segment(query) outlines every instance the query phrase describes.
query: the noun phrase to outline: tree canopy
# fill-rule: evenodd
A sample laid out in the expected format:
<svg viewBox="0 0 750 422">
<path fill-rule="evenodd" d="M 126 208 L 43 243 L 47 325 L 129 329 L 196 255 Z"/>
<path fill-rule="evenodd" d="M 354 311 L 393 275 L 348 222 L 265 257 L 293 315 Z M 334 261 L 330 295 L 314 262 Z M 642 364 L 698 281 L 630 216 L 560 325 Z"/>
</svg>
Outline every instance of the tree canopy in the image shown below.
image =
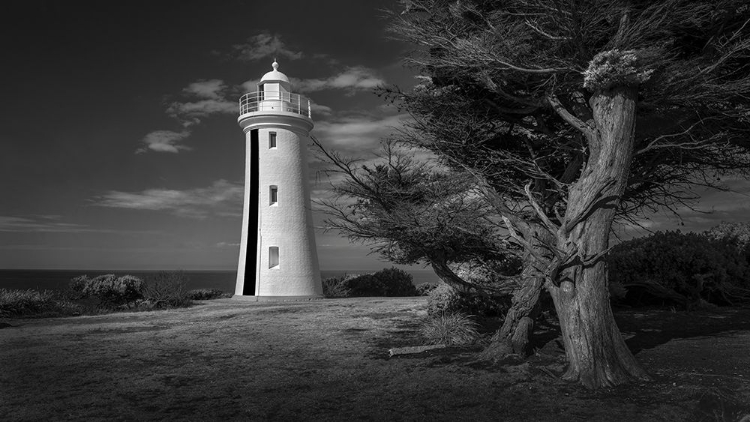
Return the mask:
<svg viewBox="0 0 750 422">
<path fill-rule="evenodd" d="M 719 176 L 733 173 L 746 177 L 750 169 L 750 6 L 739 0 L 613 0 L 404 0 L 404 9 L 391 12 L 392 35 L 416 46 L 405 62 L 420 74 L 421 82 L 411 90 L 388 88 L 380 91 L 415 119 L 397 138 L 400 143 L 430 151 L 457 175 L 464 174 L 472 181 L 466 186 L 481 194 L 484 203 L 471 202 L 483 216 L 480 248 L 508 244 L 524 250 L 525 273 L 500 336 L 503 341 L 522 338 L 529 329 L 540 288 L 545 287 L 552 296 L 560 322 L 569 365 L 563 378 L 596 388 L 649 378 L 626 347 L 616 326 L 608 300 L 606 255 L 610 247 L 610 232 L 615 218 L 635 221 L 640 212 L 661 208 L 673 210 L 696 199 L 695 186 L 723 188 Z M 388 168 L 364 169 L 368 177 L 391 178 Z M 405 213 L 425 212 L 438 221 L 448 209 L 431 214 L 423 207 L 406 209 Z M 413 183 L 414 189 L 430 191 L 426 184 Z M 430 227 L 416 220 L 413 227 Z M 351 190 L 353 197 L 368 192 Z M 400 226 L 389 234 L 401 234 Z M 441 227 L 452 226 L 449 218 Z"/>
<path fill-rule="evenodd" d="M 695 199 L 694 186 L 722 187 L 717 175 L 749 173 L 748 136 L 750 132 L 750 7 L 744 1 L 628 0 L 605 1 L 482 0 L 405 0 L 405 9 L 392 13 L 392 35 L 418 47 L 405 61 L 422 75 L 422 83 L 410 91 L 391 89 L 384 93 L 416 119 L 401 140 L 434 153 L 446 164 L 471 175 L 503 223 L 496 236 L 509 238 L 531 255 L 529 282 L 542 278 L 555 303 L 570 364 L 564 378 L 595 388 L 648 377 L 627 349 L 615 325 L 607 299 L 607 268 L 603 258 L 609 249 L 609 233 L 615 217 L 633 220 L 641 212 L 662 207 L 671 209 Z"/>
</svg>

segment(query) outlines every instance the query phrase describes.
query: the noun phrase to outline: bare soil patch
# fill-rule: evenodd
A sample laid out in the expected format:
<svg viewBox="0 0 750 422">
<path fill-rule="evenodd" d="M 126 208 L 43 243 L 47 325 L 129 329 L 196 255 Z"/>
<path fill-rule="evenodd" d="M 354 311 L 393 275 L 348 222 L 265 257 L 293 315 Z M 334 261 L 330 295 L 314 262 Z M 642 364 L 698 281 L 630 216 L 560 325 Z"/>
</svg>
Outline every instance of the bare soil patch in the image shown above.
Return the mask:
<svg viewBox="0 0 750 422">
<path fill-rule="evenodd" d="M 537 353 L 529 359 L 490 365 L 476 360 L 480 346 L 441 349 L 389 358 L 388 348 L 423 344 L 418 332 L 419 321 L 426 317 L 425 298 L 360 298 L 288 303 L 260 303 L 229 299 L 201 302 L 196 307 L 156 312 L 127 313 L 54 319 L 0 320 L 0 421 L 75 420 L 280 420 L 332 420 L 571 421 L 586 420 L 619 421 L 737 421 L 750 413 L 750 309 L 725 309 L 709 312 L 672 312 L 661 310 L 620 310 L 615 313 L 631 348 L 653 377 L 653 382 L 594 392 L 558 380 L 565 364 L 556 325 L 550 321 L 537 328 Z"/>
</svg>

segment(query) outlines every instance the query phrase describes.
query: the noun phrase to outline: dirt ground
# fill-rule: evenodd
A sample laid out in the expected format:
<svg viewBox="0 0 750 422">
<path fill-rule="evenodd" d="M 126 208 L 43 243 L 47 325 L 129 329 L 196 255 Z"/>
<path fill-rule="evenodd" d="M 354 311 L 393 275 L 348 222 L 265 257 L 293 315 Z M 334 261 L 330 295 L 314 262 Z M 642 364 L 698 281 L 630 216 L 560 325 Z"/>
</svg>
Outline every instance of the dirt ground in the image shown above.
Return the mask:
<svg viewBox="0 0 750 422">
<path fill-rule="evenodd" d="M 451 348 L 389 358 L 389 348 L 420 345 L 419 322 L 427 316 L 425 298 L 361 298 L 285 303 L 261 303 L 232 299 L 201 302 L 192 308 L 157 312 L 125 313 L 71 318 L 0 320 L 0 421 L 116 420 L 120 421 L 167 420 L 192 421 L 232 420 L 395 421 L 580 421 L 737 421 L 750 414 L 750 309 L 726 309 L 710 312 L 673 312 L 662 310 L 617 310 L 618 323 L 633 351 L 654 378 L 653 382 L 594 392 L 558 380 L 564 366 L 564 355 L 559 346 L 558 328 L 550 321 L 537 329 L 537 353 L 526 361 L 489 365 L 475 360 L 479 347 Z"/>
</svg>

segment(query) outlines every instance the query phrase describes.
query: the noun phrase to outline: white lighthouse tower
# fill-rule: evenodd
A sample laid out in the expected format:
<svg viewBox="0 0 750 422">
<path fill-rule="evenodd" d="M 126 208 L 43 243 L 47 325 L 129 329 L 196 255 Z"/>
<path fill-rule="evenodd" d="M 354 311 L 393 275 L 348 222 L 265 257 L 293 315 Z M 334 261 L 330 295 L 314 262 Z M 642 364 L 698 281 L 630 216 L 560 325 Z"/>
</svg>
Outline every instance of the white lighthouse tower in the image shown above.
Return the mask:
<svg viewBox="0 0 750 422">
<path fill-rule="evenodd" d="M 246 135 L 245 182 L 242 231 L 235 296 L 255 296 L 257 300 L 283 300 L 322 298 L 322 288 L 311 213 L 307 166 L 307 148 L 310 132 L 314 126 L 311 116 L 309 99 L 291 92 L 291 85 L 287 76 L 278 71 L 278 63 L 274 61 L 272 71 L 265 74 L 259 82 L 257 92 L 246 93 L 240 100 L 240 114 L 238 121 Z"/>
</svg>

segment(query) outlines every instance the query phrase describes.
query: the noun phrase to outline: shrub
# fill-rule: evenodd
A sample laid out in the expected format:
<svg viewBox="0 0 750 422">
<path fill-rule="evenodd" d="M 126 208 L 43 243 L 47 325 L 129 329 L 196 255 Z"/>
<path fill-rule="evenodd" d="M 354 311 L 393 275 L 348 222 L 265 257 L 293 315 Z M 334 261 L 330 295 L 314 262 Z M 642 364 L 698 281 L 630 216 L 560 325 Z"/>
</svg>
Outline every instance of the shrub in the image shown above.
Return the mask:
<svg viewBox="0 0 750 422">
<path fill-rule="evenodd" d="M 144 297 L 150 306 L 155 308 L 176 307 L 185 307 L 191 305 L 191 299 L 189 298 L 185 289 L 186 277 L 182 271 L 169 272 L 167 271 L 162 271 L 153 276 L 147 278 L 144 288 Z"/>
<path fill-rule="evenodd" d="M 86 296 L 98 298 L 106 306 L 111 306 L 126 305 L 129 309 L 132 303 L 139 299 L 143 298 L 143 294 L 144 286 L 142 280 L 136 277 L 129 275 L 118 277 L 112 274 L 108 274 L 95 277 L 92 279 L 86 279 L 82 292 Z"/>
<path fill-rule="evenodd" d="M 628 290 L 623 301 L 633 305 L 642 304 L 675 303 L 683 305 L 704 301 L 715 304 L 730 304 L 735 300 L 742 297 L 740 288 L 749 288 L 750 268 L 744 258 L 733 244 L 724 240 L 715 240 L 699 234 L 678 232 L 658 232 L 650 236 L 624 242 L 614 247 L 608 257 L 611 290 L 618 285 Z"/>
<path fill-rule="evenodd" d="M 209 300 L 221 298 L 226 298 L 231 297 L 231 295 L 221 290 L 217 289 L 195 289 L 187 291 L 185 295 L 188 299 L 193 300 Z"/>
<path fill-rule="evenodd" d="M 418 292 L 413 284 L 413 277 L 403 270 L 396 268 L 391 268 L 382 270 L 372 274 L 365 274 L 345 277 L 341 284 L 343 290 L 348 291 L 348 296 L 353 297 L 364 297 L 383 296 L 387 297 L 408 296 L 417 296 Z"/>
<path fill-rule="evenodd" d="M 22 290 L 14 290 L 0 289 L 0 317 L 40 317 L 63 316 L 79 315 L 82 312 L 79 306 L 69 301 L 56 299 L 54 293 L 50 291 Z"/>
<path fill-rule="evenodd" d="M 83 292 L 86 286 L 90 280 L 87 275 L 82 275 L 71 279 L 68 285 L 68 292 L 71 297 L 76 298 L 81 298 L 85 296 Z"/>
<path fill-rule="evenodd" d="M 450 314 L 463 313 L 471 315 L 486 317 L 501 317 L 506 314 L 511 305 L 511 295 L 491 295 L 482 293 L 475 291 L 470 292 L 457 290 L 444 283 L 442 283 L 431 291 L 428 297 L 428 315 L 435 316 L 446 314 Z"/>
<path fill-rule="evenodd" d="M 477 329 L 477 324 L 468 316 L 462 313 L 455 313 L 451 314 L 444 314 L 427 319 L 423 324 L 421 328 L 421 333 L 429 344 L 463 345 L 473 343 L 479 336 Z"/>
<path fill-rule="evenodd" d="M 323 280 L 322 283 L 323 293 L 325 297 L 330 298 L 334 298 L 349 297 L 350 293 L 349 289 L 344 285 L 345 280 L 347 279 L 347 275 L 336 277 L 331 277 Z"/>
<path fill-rule="evenodd" d="M 416 285 L 417 293 L 420 296 L 428 296 L 436 287 L 437 289 L 438 284 L 424 283 L 421 284 L 417 286 Z"/>
</svg>

